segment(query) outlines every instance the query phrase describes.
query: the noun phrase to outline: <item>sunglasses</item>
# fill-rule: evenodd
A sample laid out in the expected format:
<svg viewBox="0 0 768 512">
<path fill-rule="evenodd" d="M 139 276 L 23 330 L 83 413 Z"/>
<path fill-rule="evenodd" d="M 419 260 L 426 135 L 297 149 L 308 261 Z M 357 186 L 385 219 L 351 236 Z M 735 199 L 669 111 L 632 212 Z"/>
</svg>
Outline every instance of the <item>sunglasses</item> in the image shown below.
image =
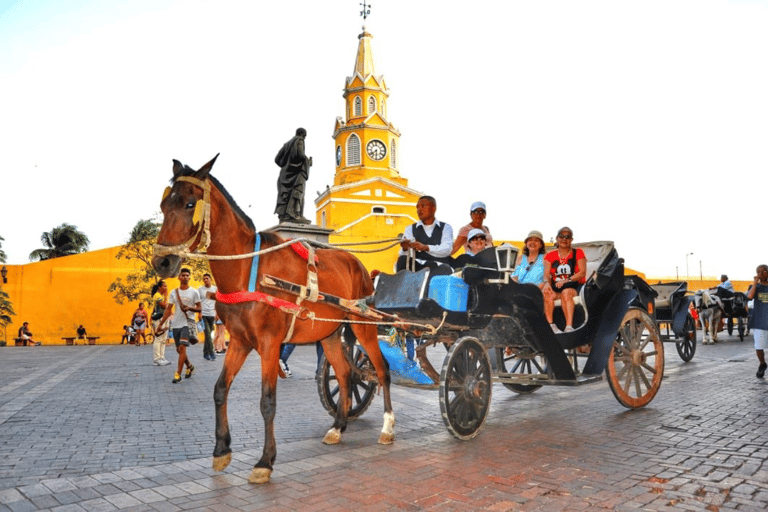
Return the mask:
<svg viewBox="0 0 768 512">
<path fill-rule="evenodd" d="M 477 214 L 481 214 L 483 215 L 487 213 L 483 210 L 481 209 L 477 209 L 475 210 L 474 210 L 470 213 Z"/>
<path fill-rule="evenodd" d="M 573 239 L 572 235 L 557 234 L 557 238 L 569 240 L 568 239 Z"/>
</svg>

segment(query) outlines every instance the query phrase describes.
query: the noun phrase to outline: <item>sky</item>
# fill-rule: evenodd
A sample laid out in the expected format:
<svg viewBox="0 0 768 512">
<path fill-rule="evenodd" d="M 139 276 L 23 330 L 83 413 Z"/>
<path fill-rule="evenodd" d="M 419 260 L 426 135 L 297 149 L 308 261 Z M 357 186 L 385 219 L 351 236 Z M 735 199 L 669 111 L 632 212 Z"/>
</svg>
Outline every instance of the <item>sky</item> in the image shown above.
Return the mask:
<svg viewBox="0 0 768 512">
<path fill-rule="evenodd" d="M 757 265 L 768 261 L 768 240 L 763 233 L 763 184 L 768 162 L 768 0 L 522 1 L 515 0 L 459 1 L 374 0 L 365 26 L 371 34 L 377 75 L 383 73 L 390 91 L 388 118 L 400 130 L 399 169 L 412 188 L 438 198 L 437 217 L 457 228 L 469 222 L 469 205 L 478 199 L 487 203 L 487 223 L 495 239 L 521 240 L 534 228 L 550 239 L 563 224 L 573 228 L 575 241 L 612 240 L 627 265 L 651 276 L 695 277 L 728 274 L 732 279 L 751 280 Z M 39 236 L 66 221 L 89 235 L 91 251 L 123 244 L 137 221 L 158 215 L 161 195 L 171 176 L 173 158 L 197 169 L 220 152 L 213 172 L 261 230 L 275 225 L 276 153 L 300 125 L 308 130 L 306 148 L 314 163 L 307 186 L 305 215 L 313 219 L 315 194 L 334 182 L 334 119 L 344 114 L 343 86 L 352 73 L 362 21 L 359 0 L 230 1 L 164 0 L 0 0 L 0 233 L 9 264 L 27 264 L 29 253 L 42 246 Z"/>
</svg>

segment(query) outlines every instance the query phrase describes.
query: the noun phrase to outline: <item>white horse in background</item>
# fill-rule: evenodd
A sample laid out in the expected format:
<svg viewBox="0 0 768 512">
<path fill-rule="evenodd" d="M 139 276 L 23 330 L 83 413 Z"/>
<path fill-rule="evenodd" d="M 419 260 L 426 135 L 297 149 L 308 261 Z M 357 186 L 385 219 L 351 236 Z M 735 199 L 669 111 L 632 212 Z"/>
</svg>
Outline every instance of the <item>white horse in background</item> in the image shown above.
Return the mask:
<svg viewBox="0 0 768 512">
<path fill-rule="evenodd" d="M 707 290 L 700 290 L 695 293 L 694 303 L 699 315 L 703 331 L 702 345 L 713 344 L 717 342 L 718 327 L 723 315 L 723 310 L 721 301 L 719 297 L 711 295 Z"/>
</svg>

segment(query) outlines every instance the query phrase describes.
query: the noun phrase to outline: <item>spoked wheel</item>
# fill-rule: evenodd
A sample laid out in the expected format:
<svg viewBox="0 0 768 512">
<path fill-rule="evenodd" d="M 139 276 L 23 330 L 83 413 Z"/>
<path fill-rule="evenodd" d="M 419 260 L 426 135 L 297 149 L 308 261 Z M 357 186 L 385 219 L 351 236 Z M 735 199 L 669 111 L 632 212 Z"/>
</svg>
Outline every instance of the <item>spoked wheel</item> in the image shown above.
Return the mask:
<svg viewBox="0 0 768 512">
<path fill-rule="evenodd" d="M 335 416 L 337 410 L 339 386 L 334 370 L 324 355 L 321 359 L 317 382 L 318 391 L 322 405 L 328 411 L 331 416 Z M 355 419 L 365 412 L 373 400 L 377 385 L 375 380 L 366 381 L 353 372 L 350 386 L 352 397 L 351 407 L 347 419 Z M 361 349 L 359 345 L 355 344 L 349 349 L 351 353 L 352 360 L 357 368 L 366 369 L 372 368 L 369 358 Z"/>
<path fill-rule="evenodd" d="M 643 407 L 653 399 L 661 385 L 664 367 L 664 350 L 655 323 L 645 311 L 639 308 L 630 308 L 625 315 L 613 345 L 606 370 L 607 380 L 616 399 L 624 406 L 631 409 Z"/>
<path fill-rule="evenodd" d="M 738 324 L 737 328 L 740 341 L 743 341 L 744 339 L 746 329 L 745 322 L 743 317 L 738 317 Z"/>
<path fill-rule="evenodd" d="M 696 349 L 696 331 L 695 322 L 692 316 L 688 314 L 685 319 L 683 338 L 675 340 L 677 351 L 681 359 L 686 362 L 690 361 L 694 356 Z"/>
<path fill-rule="evenodd" d="M 733 318 L 732 317 L 728 317 L 727 320 L 727 331 L 729 336 L 732 335 L 734 326 Z"/>
<path fill-rule="evenodd" d="M 448 430 L 458 439 L 469 440 L 477 435 L 489 412 L 492 387 L 492 373 L 490 360 L 486 348 L 474 337 L 463 337 L 452 344 L 445 358 L 440 378 L 440 407 L 443 420 Z"/>
<path fill-rule="evenodd" d="M 512 348 L 509 355 L 505 353 L 505 348 L 496 348 L 496 359 L 498 363 L 497 373 L 522 374 L 547 374 L 545 357 L 539 354 L 529 348 L 521 348 L 523 349 Z M 532 393 L 543 386 L 532 384 L 502 383 L 505 387 L 517 393 L 524 394 Z"/>
</svg>

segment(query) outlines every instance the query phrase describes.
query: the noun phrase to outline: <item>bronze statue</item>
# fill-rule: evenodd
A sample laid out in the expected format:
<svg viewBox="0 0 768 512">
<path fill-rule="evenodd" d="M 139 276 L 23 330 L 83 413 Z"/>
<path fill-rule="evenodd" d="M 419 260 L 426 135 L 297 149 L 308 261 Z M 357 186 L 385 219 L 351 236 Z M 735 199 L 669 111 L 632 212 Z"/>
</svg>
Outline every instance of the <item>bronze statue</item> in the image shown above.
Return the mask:
<svg viewBox="0 0 768 512">
<path fill-rule="evenodd" d="M 312 164 L 312 158 L 305 155 L 305 147 L 304 142 L 307 131 L 303 128 L 297 128 L 295 137 L 285 143 L 275 158 L 275 162 L 281 169 L 277 183 L 278 193 L 275 211 L 281 223 L 288 222 L 310 225 L 311 221 L 303 217 L 305 185 L 309 175 L 309 169 Z"/>
</svg>

